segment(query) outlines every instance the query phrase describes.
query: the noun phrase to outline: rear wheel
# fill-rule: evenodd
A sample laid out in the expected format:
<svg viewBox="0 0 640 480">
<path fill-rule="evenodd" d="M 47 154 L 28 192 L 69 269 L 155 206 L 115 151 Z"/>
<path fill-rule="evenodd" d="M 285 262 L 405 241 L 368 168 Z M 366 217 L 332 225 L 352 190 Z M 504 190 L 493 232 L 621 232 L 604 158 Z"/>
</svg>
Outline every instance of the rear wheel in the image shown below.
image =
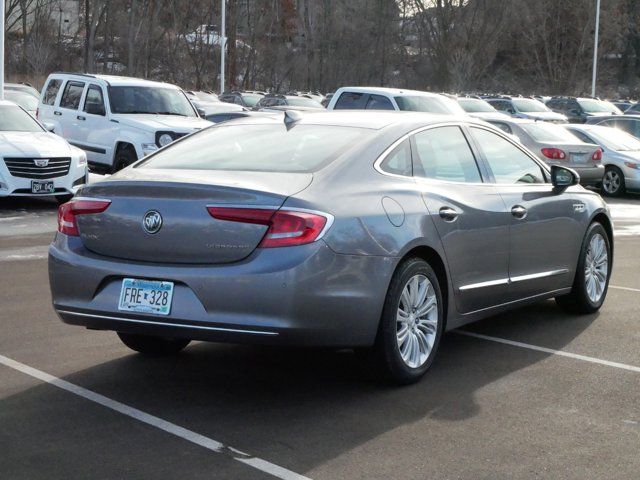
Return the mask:
<svg viewBox="0 0 640 480">
<path fill-rule="evenodd" d="M 410 258 L 402 263 L 394 275 L 388 291 L 373 352 L 373 357 L 378 371 L 386 378 L 400 384 L 408 384 L 419 380 L 427 371 L 434 359 L 443 329 L 443 302 L 438 279 L 430 264 L 419 258 Z"/>
<path fill-rule="evenodd" d="M 606 231 L 600 223 L 594 222 L 588 229 L 582 244 L 581 251 L 573 286 L 570 293 L 555 299 L 558 305 L 562 308 L 573 313 L 586 314 L 593 313 L 601 307 L 605 299 L 608 287 L 610 274 L 610 242 Z"/>
<path fill-rule="evenodd" d="M 625 181 L 623 172 L 616 166 L 611 165 L 606 167 L 605 173 L 603 177 L 602 186 L 603 192 L 605 195 L 614 197 L 623 195 L 625 192 Z"/>
<path fill-rule="evenodd" d="M 177 353 L 184 349 L 191 341 L 187 339 L 177 339 L 165 338 L 157 336 L 136 334 L 117 332 L 120 339 L 127 347 L 138 352 L 149 355 L 168 355 Z"/>
<path fill-rule="evenodd" d="M 134 148 L 130 145 L 125 146 L 119 146 L 115 156 L 113 168 L 113 173 L 123 169 L 137 161 L 137 155 Z"/>
</svg>

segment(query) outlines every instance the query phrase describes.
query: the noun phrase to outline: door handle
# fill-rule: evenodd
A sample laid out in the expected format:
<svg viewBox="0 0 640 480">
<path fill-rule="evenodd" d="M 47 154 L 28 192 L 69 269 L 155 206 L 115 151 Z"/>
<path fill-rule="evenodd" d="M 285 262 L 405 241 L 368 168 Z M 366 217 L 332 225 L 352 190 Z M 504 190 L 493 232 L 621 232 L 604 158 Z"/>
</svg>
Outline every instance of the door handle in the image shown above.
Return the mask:
<svg viewBox="0 0 640 480">
<path fill-rule="evenodd" d="M 512 215 L 516 218 L 521 219 L 525 218 L 527 213 L 527 209 L 524 207 L 520 205 L 516 205 L 512 207 L 511 211 Z"/>
<path fill-rule="evenodd" d="M 54 111 L 53 113 L 55 114 L 53 115 L 60 116 L 63 114 L 59 111 Z"/>
<path fill-rule="evenodd" d="M 441 218 L 448 222 L 452 222 L 456 220 L 459 214 L 456 210 L 450 207 L 441 207 L 439 211 L 439 214 Z"/>
<path fill-rule="evenodd" d="M 82 120 L 83 121 L 87 119 L 83 116 L 79 115 L 77 117 L 78 120 Z"/>
</svg>

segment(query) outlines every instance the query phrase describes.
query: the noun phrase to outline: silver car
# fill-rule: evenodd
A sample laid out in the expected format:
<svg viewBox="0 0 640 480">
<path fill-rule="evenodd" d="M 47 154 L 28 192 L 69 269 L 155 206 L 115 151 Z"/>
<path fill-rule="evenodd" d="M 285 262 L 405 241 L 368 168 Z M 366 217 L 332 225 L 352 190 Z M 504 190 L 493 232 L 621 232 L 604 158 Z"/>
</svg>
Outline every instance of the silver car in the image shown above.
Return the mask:
<svg viewBox="0 0 640 480">
<path fill-rule="evenodd" d="M 350 347 L 363 350 L 379 373 L 401 384 L 417 380 L 431 365 L 443 332 L 499 312 L 549 298 L 575 313 L 598 311 L 605 298 L 612 265 L 613 233 L 608 208 L 599 195 L 579 187 L 577 174 L 570 169 L 547 165 L 496 128 L 473 118 L 412 113 L 354 112 L 301 113 L 237 120 L 215 126 L 177 141 L 107 179 L 85 187 L 75 199 L 59 208 L 59 231 L 49 251 L 50 282 L 54 308 L 64 322 L 94 329 L 115 330 L 126 345 L 142 353 L 159 354 L 181 351 L 192 339 L 227 342 Z"/>
<path fill-rule="evenodd" d="M 605 172 L 602 182 L 602 189 L 605 194 L 611 196 L 621 196 L 627 191 L 640 191 L 640 139 L 618 129 L 604 126 L 586 124 L 582 125 L 571 124 L 564 127 L 585 142 L 594 143 L 600 146 L 603 151 L 603 163 L 605 167 Z"/>
<path fill-rule="evenodd" d="M 579 173 L 581 184 L 585 186 L 597 186 L 601 184 L 604 173 L 604 169 L 602 165 L 602 150 L 597 144 L 584 142 L 564 128 L 564 126 L 531 120 L 517 119 L 486 119 L 492 124 L 507 133 L 514 135 L 519 138 L 521 142 L 547 164 L 570 167 Z"/>
</svg>

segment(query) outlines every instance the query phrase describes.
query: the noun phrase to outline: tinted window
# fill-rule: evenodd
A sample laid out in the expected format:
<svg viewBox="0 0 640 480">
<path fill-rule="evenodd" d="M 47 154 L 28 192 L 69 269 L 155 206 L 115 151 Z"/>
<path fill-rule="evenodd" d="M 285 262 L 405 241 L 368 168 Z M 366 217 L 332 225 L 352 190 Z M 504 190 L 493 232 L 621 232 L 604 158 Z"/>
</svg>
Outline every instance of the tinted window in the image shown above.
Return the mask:
<svg viewBox="0 0 640 480">
<path fill-rule="evenodd" d="M 62 97 L 60 101 L 60 107 L 63 108 L 74 109 L 74 110 L 78 109 L 85 84 L 81 82 L 68 81 L 64 89 Z"/>
<path fill-rule="evenodd" d="M 508 124 L 501 122 L 490 121 L 489 123 L 490 123 L 497 127 L 506 133 L 510 134 L 514 134 L 511 128 Z"/>
<path fill-rule="evenodd" d="M 395 97 L 396 102 L 400 110 L 405 111 L 413 111 L 435 113 L 439 114 L 460 115 L 466 115 L 466 113 L 458 103 L 446 97 L 432 96 L 428 96 L 401 96 Z"/>
<path fill-rule="evenodd" d="M 504 184 L 525 183 L 545 183 L 545 177 L 542 169 L 537 163 L 521 150 L 514 145 L 498 135 L 492 132 L 483 129 L 472 127 L 473 135 L 483 152 L 487 162 L 495 178 L 496 183 Z"/>
<path fill-rule="evenodd" d="M 45 91 L 43 99 L 43 103 L 46 105 L 54 105 L 56 97 L 60 88 L 62 81 L 57 79 L 51 79 L 48 84 Z"/>
<path fill-rule="evenodd" d="M 274 124 L 228 124 L 203 130 L 179 142 L 169 145 L 138 166 L 145 168 L 279 172 L 313 172 L 327 165 L 367 136 L 372 134 L 372 130 L 359 128 L 316 125 L 297 125 L 293 128 L 289 128 L 283 123 Z"/>
<path fill-rule="evenodd" d="M 533 99 L 514 99 L 512 102 L 517 109 L 522 112 L 544 112 L 549 111 L 549 108 L 541 102 Z"/>
<path fill-rule="evenodd" d="M 506 111 L 513 107 L 510 105 L 512 104 L 508 101 L 498 100 L 491 100 L 487 102 L 489 103 L 496 109 L 502 111 Z"/>
<path fill-rule="evenodd" d="M 352 92 L 343 92 L 335 104 L 334 109 L 357 109 L 362 108 L 361 106 L 362 98 L 364 94 L 360 93 Z"/>
<path fill-rule="evenodd" d="M 542 122 L 537 122 L 535 123 L 524 123 L 519 125 L 521 129 L 525 131 L 534 141 L 542 143 L 568 143 L 575 142 L 576 138 L 568 130 L 561 126 Z"/>
<path fill-rule="evenodd" d="M 381 169 L 386 172 L 398 175 L 408 176 L 412 176 L 411 152 L 410 147 L 410 142 L 406 140 L 396 147 L 385 159 L 380 165 Z"/>
<path fill-rule="evenodd" d="M 482 181 L 479 170 L 474 157 L 464 135 L 459 127 L 452 126 L 429 129 L 414 135 L 415 146 L 414 155 L 414 175 L 429 178 L 448 181 L 478 183 Z"/>
<path fill-rule="evenodd" d="M 393 105 L 390 100 L 386 97 L 378 95 L 370 95 L 365 108 L 367 109 L 382 110 L 394 110 Z"/>
<path fill-rule="evenodd" d="M 0 131 L 38 132 L 43 132 L 43 130 L 34 118 L 19 107 L 14 105 L 0 105 Z"/>
<path fill-rule="evenodd" d="M 87 91 L 84 107 L 84 111 L 88 113 L 100 115 L 105 115 L 105 110 L 102 89 L 98 86 L 94 85 L 90 85 Z"/>
</svg>

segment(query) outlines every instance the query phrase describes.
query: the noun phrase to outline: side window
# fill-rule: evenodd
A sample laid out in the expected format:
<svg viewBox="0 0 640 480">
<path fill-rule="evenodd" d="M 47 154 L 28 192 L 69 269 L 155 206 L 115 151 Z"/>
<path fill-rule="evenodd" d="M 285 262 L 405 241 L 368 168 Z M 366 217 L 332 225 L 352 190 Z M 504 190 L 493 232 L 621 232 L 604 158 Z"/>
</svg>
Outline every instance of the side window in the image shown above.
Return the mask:
<svg viewBox="0 0 640 480">
<path fill-rule="evenodd" d="M 506 133 L 511 134 L 513 134 L 513 132 L 511 128 L 508 124 L 501 122 L 488 122 L 491 123 L 498 128 Z"/>
<path fill-rule="evenodd" d="M 449 126 L 430 129 L 418 133 L 413 136 L 415 144 L 413 159 L 413 167 L 414 175 L 422 177 L 446 181 L 477 183 L 482 182 L 478 167 L 469 145 L 460 128 L 456 126 Z"/>
<path fill-rule="evenodd" d="M 43 103 L 46 105 L 54 105 L 59 90 L 62 83 L 62 81 L 58 79 L 51 79 L 48 84 L 45 91 L 43 99 Z"/>
<path fill-rule="evenodd" d="M 234 103 L 239 105 L 243 105 L 243 104 L 242 100 L 240 96 L 236 96 L 234 99 Z"/>
<path fill-rule="evenodd" d="M 494 133 L 480 128 L 472 127 L 473 136 L 482 150 L 489 166 L 495 178 L 496 183 L 503 184 L 530 183 L 546 183 L 544 170 L 531 158 L 521 150 L 511 143 L 498 135 Z"/>
<path fill-rule="evenodd" d="M 357 109 L 362 108 L 361 103 L 364 94 L 355 92 L 343 92 L 335 104 L 334 109 Z"/>
<path fill-rule="evenodd" d="M 367 109 L 382 110 L 394 110 L 393 104 L 391 102 L 388 98 L 380 95 L 374 95 L 370 95 L 365 108 Z"/>
<path fill-rule="evenodd" d="M 87 113 L 91 114 L 104 116 L 106 114 L 102 90 L 100 86 L 94 85 L 90 85 L 87 91 L 83 110 Z"/>
<path fill-rule="evenodd" d="M 380 165 L 380 168 L 385 172 L 397 175 L 412 176 L 412 167 L 410 143 L 407 139 L 390 152 Z"/>
<path fill-rule="evenodd" d="M 81 82 L 68 81 L 65 86 L 62 97 L 60 101 L 60 108 L 66 108 L 76 110 L 78 109 L 85 84 Z"/>
</svg>

